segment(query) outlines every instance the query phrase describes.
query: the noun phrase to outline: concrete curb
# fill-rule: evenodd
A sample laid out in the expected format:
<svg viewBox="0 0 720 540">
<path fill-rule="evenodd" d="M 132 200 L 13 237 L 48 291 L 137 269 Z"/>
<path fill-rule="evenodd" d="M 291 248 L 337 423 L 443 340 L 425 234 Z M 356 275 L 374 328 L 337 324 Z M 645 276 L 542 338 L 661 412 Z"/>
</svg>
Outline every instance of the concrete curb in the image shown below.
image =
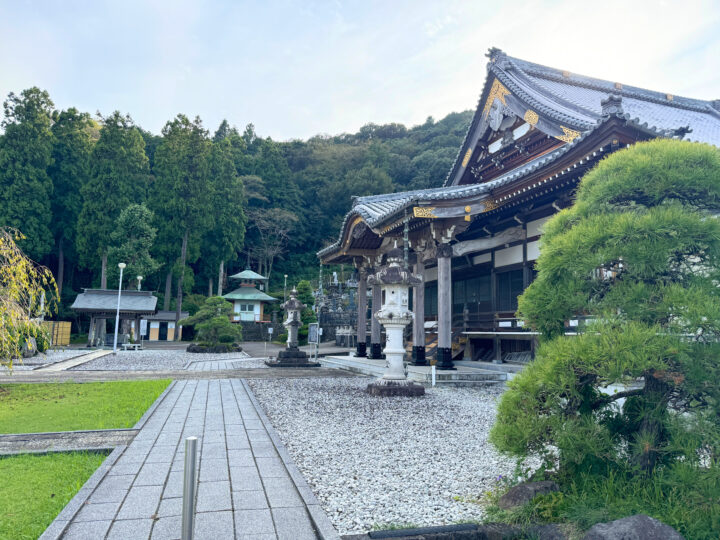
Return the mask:
<svg viewBox="0 0 720 540">
<path fill-rule="evenodd" d="M 61 511 L 58 515 L 39 538 L 39 540 L 56 540 L 60 538 L 68 525 L 76 514 L 83 506 L 95 489 L 105 477 L 119 457 L 120 457 L 127 447 L 124 445 L 115 448 L 108 456 L 100 466 L 91 476 L 66 506 Z"/>
<path fill-rule="evenodd" d="M 38 453 L 104 450 L 111 450 L 120 445 L 128 445 L 139 431 L 131 428 L 123 428 L 121 429 L 91 430 L 11 434 L 0 435 L 0 455 L 13 455 L 27 453 Z"/>
<path fill-rule="evenodd" d="M 294 463 L 274 428 L 245 380 L 241 379 L 242 384 L 257 412 L 280 457 L 308 511 L 311 520 L 321 540 L 340 540 L 340 536 L 329 519 L 300 471 Z"/>
</svg>

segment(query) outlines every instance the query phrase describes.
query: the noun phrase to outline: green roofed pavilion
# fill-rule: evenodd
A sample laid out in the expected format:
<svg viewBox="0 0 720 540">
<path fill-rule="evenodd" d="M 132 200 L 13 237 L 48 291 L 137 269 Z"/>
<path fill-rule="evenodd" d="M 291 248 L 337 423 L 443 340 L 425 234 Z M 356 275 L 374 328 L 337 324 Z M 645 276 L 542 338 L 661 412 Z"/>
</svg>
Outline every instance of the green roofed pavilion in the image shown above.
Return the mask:
<svg viewBox="0 0 720 540">
<path fill-rule="evenodd" d="M 230 279 L 236 279 L 240 280 L 240 287 L 222 296 L 233 303 L 234 311 L 233 321 L 264 322 L 264 304 L 278 301 L 277 299 L 256 288 L 259 282 L 262 289 L 268 278 L 261 275 L 247 268 L 245 270 L 237 274 L 230 276 Z"/>
</svg>

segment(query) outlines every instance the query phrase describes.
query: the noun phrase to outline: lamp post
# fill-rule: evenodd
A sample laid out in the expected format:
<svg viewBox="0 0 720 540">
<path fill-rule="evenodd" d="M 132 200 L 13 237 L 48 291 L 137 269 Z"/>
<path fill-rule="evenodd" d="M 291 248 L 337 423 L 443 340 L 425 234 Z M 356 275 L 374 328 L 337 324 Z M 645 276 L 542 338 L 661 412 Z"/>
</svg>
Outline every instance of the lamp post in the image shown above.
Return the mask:
<svg viewBox="0 0 720 540">
<path fill-rule="evenodd" d="M 122 281 L 123 271 L 127 264 L 120 262 L 118 266 L 120 270 L 119 286 L 118 291 L 118 298 L 116 315 L 115 328 L 114 339 L 113 354 L 116 355 L 117 353 L 117 343 L 119 322 L 120 306 L 122 285 Z"/>
<path fill-rule="evenodd" d="M 287 299 L 286 298 L 286 294 L 287 280 L 288 276 L 286 273 L 284 276 L 284 300 L 283 304 L 286 303 Z"/>
<path fill-rule="evenodd" d="M 143 276 L 138 275 L 136 279 L 137 279 L 137 290 L 140 291 L 141 289 L 141 282 L 143 278 Z"/>
</svg>

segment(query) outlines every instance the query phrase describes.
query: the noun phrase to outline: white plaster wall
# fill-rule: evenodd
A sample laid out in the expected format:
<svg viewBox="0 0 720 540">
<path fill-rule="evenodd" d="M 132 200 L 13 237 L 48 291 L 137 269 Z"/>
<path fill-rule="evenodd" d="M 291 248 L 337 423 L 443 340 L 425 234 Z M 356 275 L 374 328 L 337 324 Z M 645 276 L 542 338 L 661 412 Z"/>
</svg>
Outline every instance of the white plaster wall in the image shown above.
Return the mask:
<svg viewBox="0 0 720 540">
<path fill-rule="evenodd" d="M 517 263 L 523 263 L 523 252 L 522 245 L 519 245 L 495 251 L 495 267 L 499 267 Z"/>
<path fill-rule="evenodd" d="M 489 262 L 492 260 L 492 256 L 490 252 L 473 257 L 472 260 L 473 265 L 476 265 Z"/>
<path fill-rule="evenodd" d="M 435 268 L 426 268 L 425 271 L 425 281 L 426 283 L 437 280 L 437 267 L 433 267 Z"/>
<path fill-rule="evenodd" d="M 535 260 L 539 257 L 540 253 L 540 240 L 536 241 L 527 243 L 527 260 Z"/>
<path fill-rule="evenodd" d="M 527 237 L 531 237 L 539 235 L 542 233 L 541 229 L 544 224 L 549 220 L 551 216 L 550 216 L 536 220 L 527 223 Z"/>
</svg>

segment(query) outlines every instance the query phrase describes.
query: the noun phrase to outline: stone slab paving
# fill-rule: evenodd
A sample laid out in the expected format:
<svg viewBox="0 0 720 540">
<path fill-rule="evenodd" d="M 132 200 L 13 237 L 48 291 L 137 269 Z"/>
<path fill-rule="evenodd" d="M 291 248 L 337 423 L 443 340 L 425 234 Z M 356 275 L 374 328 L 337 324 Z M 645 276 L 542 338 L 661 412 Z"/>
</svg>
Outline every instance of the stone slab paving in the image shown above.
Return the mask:
<svg viewBox="0 0 720 540">
<path fill-rule="evenodd" d="M 122 538 L 162 540 L 180 538 L 182 487 L 184 459 L 184 438 L 198 436 L 198 478 L 195 539 L 241 538 L 249 540 L 339 538 L 301 477 L 248 388 L 240 379 L 176 381 L 161 398 L 133 441 L 126 447 L 118 447 L 108 460 L 112 462 L 102 474 L 92 475 L 93 490 L 80 506 L 74 498 L 68 506 L 79 506 L 79 510 L 70 517 L 65 510 L 41 538 L 85 539 Z"/>
<path fill-rule="evenodd" d="M 203 361 L 190 363 L 187 369 L 190 371 L 213 371 L 239 369 L 266 369 L 268 368 L 263 359 L 255 359 L 249 358 L 241 360 Z"/>
</svg>

